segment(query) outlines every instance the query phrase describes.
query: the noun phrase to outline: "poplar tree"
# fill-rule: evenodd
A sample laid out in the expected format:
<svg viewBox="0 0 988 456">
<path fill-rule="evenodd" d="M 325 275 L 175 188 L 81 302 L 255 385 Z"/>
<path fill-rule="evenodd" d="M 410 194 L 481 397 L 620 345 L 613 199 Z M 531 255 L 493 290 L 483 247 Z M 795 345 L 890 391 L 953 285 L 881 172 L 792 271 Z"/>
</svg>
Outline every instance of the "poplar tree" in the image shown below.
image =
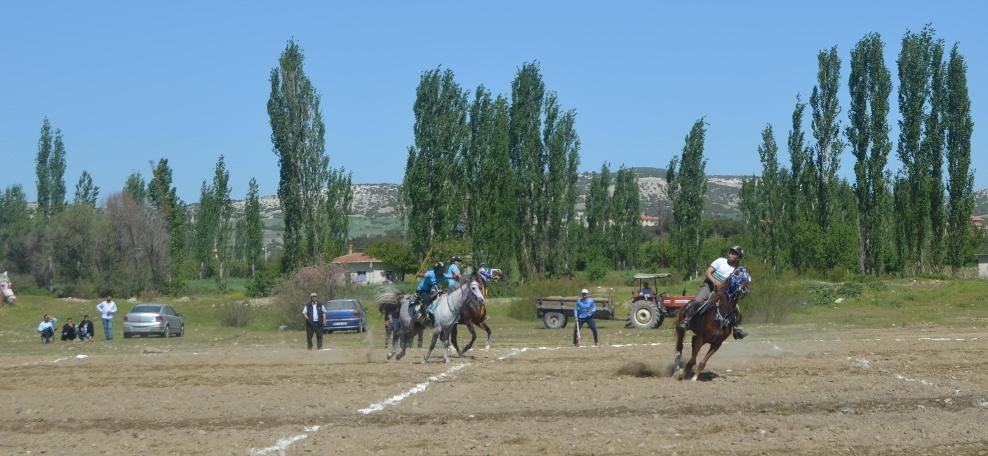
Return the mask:
<svg viewBox="0 0 988 456">
<path fill-rule="evenodd" d="M 177 190 L 173 185 L 173 175 L 167 159 L 162 158 L 153 166 L 151 179 L 148 183 L 146 193 L 147 203 L 152 207 L 159 210 L 164 221 L 168 236 L 169 250 L 172 268 L 167 281 L 173 286 L 180 286 L 181 278 L 181 269 L 186 257 L 185 252 L 185 247 L 188 218 L 185 205 L 177 195 Z"/>
<path fill-rule="evenodd" d="M 145 204 L 147 197 L 147 191 L 146 184 L 141 174 L 136 171 L 129 175 L 124 185 L 124 192 L 128 194 L 134 201 L 141 205 Z"/>
<path fill-rule="evenodd" d="M 854 167 L 856 181 L 853 187 L 857 205 L 858 259 L 859 272 L 865 274 L 879 274 L 883 271 L 882 256 L 885 227 L 889 215 L 885 210 L 888 197 L 885 168 L 891 147 L 888 124 L 889 97 L 891 92 L 891 82 L 890 73 L 884 62 L 884 45 L 879 35 L 873 33 L 863 37 L 851 51 L 851 71 L 849 81 L 851 100 L 849 111 L 849 125 L 845 131 L 856 160 Z"/>
<path fill-rule="evenodd" d="M 100 190 L 100 186 L 95 186 L 92 178 L 88 171 L 83 171 L 76 186 L 75 190 L 74 203 L 77 204 L 85 204 L 91 207 L 95 207 Z"/>
<path fill-rule="evenodd" d="M 945 74 L 947 70 L 943 61 L 943 39 L 931 42 L 930 53 L 930 65 L 929 69 L 930 79 L 929 109 L 924 120 L 924 135 L 921 146 L 922 155 L 928 181 L 930 229 L 929 233 L 928 258 L 930 268 L 935 271 L 940 269 L 944 257 L 943 248 L 945 223 L 943 169 L 945 133 L 946 89 Z"/>
<path fill-rule="evenodd" d="M 540 275 L 544 274 L 543 261 L 540 257 L 543 231 L 539 228 L 546 221 L 538 219 L 546 203 L 543 189 L 544 169 L 546 161 L 545 150 L 542 137 L 542 118 L 545 89 L 538 63 L 530 62 L 522 65 L 512 83 L 509 132 L 512 170 L 516 177 L 515 196 L 518 205 L 516 223 L 519 228 L 517 239 L 517 258 L 523 276 Z"/>
<path fill-rule="evenodd" d="M 243 234 L 244 258 L 250 269 L 252 277 L 256 275 L 259 266 L 263 266 L 263 225 L 261 219 L 259 196 L 259 188 L 255 178 L 251 178 L 249 183 L 244 208 L 243 225 Z"/>
<path fill-rule="evenodd" d="M 423 73 L 416 91 L 416 98 L 413 108 L 415 116 L 414 132 L 415 144 L 409 148 L 405 176 L 402 187 L 402 197 L 407 213 L 408 233 L 413 252 L 421 258 L 425 256 L 434 241 L 442 241 L 465 235 L 467 216 L 464 211 L 466 196 L 463 188 L 464 160 L 465 150 L 469 145 L 469 127 L 467 123 L 468 94 L 456 83 L 454 73 L 449 69 L 437 68 Z"/>
<path fill-rule="evenodd" d="M 640 197 L 637 177 L 633 170 L 622 166 L 615 175 L 614 184 L 614 190 L 610 204 L 614 226 L 613 230 L 614 238 L 613 262 L 618 269 L 629 269 L 636 266 L 636 256 L 641 239 Z"/>
<path fill-rule="evenodd" d="M 929 238 L 930 224 L 930 176 L 923 149 L 923 126 L 926 115 L 925 109 L 930 93 L 930 71 L 932 58 L 933 28 L 927 24 L 920 33 L 907 32 L 902 40 L 902 47 L 897 61 L 899 81 L 898 101 L 900 114 L 897 153 L 902 165 L 896 187 L 897 232 L 901 240 L 898 244 L 899 263 L 903 266 L 909 265 L 912 270 L 926 271 L 925 246 Z"/>
<path fill-rule="evenodd" d="M 543 268 L 547 274 L 557 274 L 568 270 L 570 266 L 567 253 L 573 249 L 573 239 L 570 229 L 575 216 L 575 203 L 577 195 L 576 180 L 576 168 L 578 167 L 580 142 L 575 129 L 575 112 L 571 110 L 563 112 L 559 107 L 557 96 L 552 93 L 547 99 L 545 114 L 545 125 L 543 135 L 543 142 L 546 148 L 546 170 L 544 189 L 545 200 L 540 219 L 547 221 L 540 226 L 543 231 L 540 236 L 544 241 L 544 249 L 541 255 Z"/>
<path fill-rule="evenodd" d="M 475 219 L 471 223 L 471 237 L 476 258 L 493 266 L 507 270 L 514 261 L 516 240 L 518 233 L 516 221 L 515 179 L 510 171 L 509 102 L 504 96 L 498 96 L 488 110 L 482 94 L 475 103 L 471 116 L 472 142 L 477 145 L 475 163 L 477 167 L 477 182 L 471 186 L 471 200 L 476 208 Z"/>
<path fill-rule="evenodd" d="M 840 110 L 838 98 L 841 61 L 837 54 L 836 46 L 826 50 L 821 50 L 818 54 L 818 83 L 813 89 L 810 100 L 812 111 L 812 132 L 816 142 L 814 147 L 815 157 L 819 222 L 820 229 L 825 229 L 829 226 L 835 189 L 835 178 L 843 145 L 839 137 L 840 127 L 838 117 Z"/>
<path fill-rule="evenodd" d="M 48 217 L 61 211 L 65 204 L 66 188 L 64 180 L 64 175 L 66 164 L 64 143 L 60 129 L 53 130 L 47 116 L 43 121 L 40 134 L 36 159 L 36 166 L 38 205 L 39 212 Z"/>
<path fill-rule="evenodd" d="M 271 136 L 274 152 L 279 158 L 279 181 L 278 196 L 282 206 L 285 226 L 282 270 L 289 273 L 302 266 L 321 262 L 339 254 L 346 236 L 347 213 L 352 197 L 352 186 L 350 175 L 341 169 L 331 169 L 325 149 L 325 128 L 320 107 L 321 97 L 304 71 L 304 55 L 299 45 L 291 39 L 279 58 L 278 67 L 272 69 L 269 78 L 271 89 L 267 105 L 272 132 Z"/>
<path fill-rule="evenodd" d="M 610 197 L 610 188 L 612 184 L 612 176 L 609 165 L 605 162 L 598 173 L 592 176 L 586 198 L 585 211 L 587 226 L 587 243 L 585 255 L 586 263 L 590 264 L 596 261 L 606 261 L 608 267 L 613 267 L 612 255 L 614 246 L 611 233 L 612 223 L 612 211 Z"/>
<path fill-rule="evenodd" d="M 777 272 L 781 265 L 780 251 L 783 245 L 782 234 L 783 220 L 785 216 L 783 209 L 785 204 L 784 197 L 785 193 L 783 176 L 778 165 L 778 148 L 774 135 L 772 125 L 768 123 L 761 133 L 762 142 L 757 149 L 763 169 L 756 194 L 759 209 L 755 221 L 761 227 L 763 250 L 760 254 L 765 257 L 772 268 L 773 272 Z"/>
<path fill-rule="evenodd" d="M 675 260 L 676 266 L 688 280 L 697 277 L 699 273 L 699 257 L 702 249 L 703 235 L 701 224 L 703 201 L 707 188 L 705 169 L 706 161 L 703 157 L 706 128 L 705 119 L 701 118 L 694 123 L 690 132 L 686 137 L 681 156 L 673 158 L 668 165 L 666 178 L 668 185 L 668 194 L 672 202 L 673 219 L 670 236 L 672 245 L 676 251 Z"/>
<path fill-rule="evenodd" d="M 965 60 L 955 43 L 950 54 L 946 79 L 946 113 L 945 117 L 946 157 L 948 174 L 947 193 L 947 237 L 946 241 L 947 261 L 955 275 L 964 262 L 966 250 L 967 240 L 970 235 L 970 216 L 974 206 L 973 191 L 973 172 L 971 168 L 971 138 L 973 129 L 966 75 L 967 68 Z"/>
<path fill-rule="evenodd" d="M 789 263 L 799 271 L 805 271 L 811 263 L 812 258 L 808 258 L 806 245 L 800 241 L 813 237 L 813 232 L 808 232 L 816 226 L 814 219 L 816 214 L 815 205 L 816 200 L 815 169 L 812 159 L 812 150 L 806 145 L 803 127 L 803 119 L 806 105 L 798 97 L 791 117 L 792 122 L 787 142 L 790 159 L 790 171 L 788 185 L 788 223 L 786 228 L 786 241 Z"/>
</svg>

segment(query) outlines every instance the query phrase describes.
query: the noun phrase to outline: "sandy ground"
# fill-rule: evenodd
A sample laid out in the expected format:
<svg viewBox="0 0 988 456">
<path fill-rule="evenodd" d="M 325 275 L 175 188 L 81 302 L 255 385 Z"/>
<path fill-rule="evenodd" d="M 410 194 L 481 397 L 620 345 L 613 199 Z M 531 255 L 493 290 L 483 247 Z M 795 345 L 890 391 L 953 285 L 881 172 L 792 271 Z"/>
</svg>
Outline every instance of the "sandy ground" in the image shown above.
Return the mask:
<svg viewBox="0 0 988 456">
<path fill-rule="evenodd" d="M 306 352 L 297 333 L 289 341 L 245 343 L 196 342 L 194 338 L 117 340 L 93 345 L 52 346 L 51 351 L 0 356 L 0 454 L 258 454 L 474 454 L 682 454 L 704 452 L 727 454 L 845 454 L 988 455 L 988 330 L 935 328 L 832 331 L 822 332 L 794 326 L 755 328 L 749 340 L 728 342 L 712 360 L 703 382 L 680 381 L 664 373 L 674 351 L 669 328 L 644 332 L 619 329 L 616 322 L 606 323 L 601 347 L 575 348 L 565 343 L 569 332 L 528 328 L 508 333 L 490 349 L 443 364 L 440 357 L 421 364 L 422 351 L 413 349 L 405 360 L 387 362 L 378 339 L 354 334 L 328 337 L 329 350 Z"/>
</svg>

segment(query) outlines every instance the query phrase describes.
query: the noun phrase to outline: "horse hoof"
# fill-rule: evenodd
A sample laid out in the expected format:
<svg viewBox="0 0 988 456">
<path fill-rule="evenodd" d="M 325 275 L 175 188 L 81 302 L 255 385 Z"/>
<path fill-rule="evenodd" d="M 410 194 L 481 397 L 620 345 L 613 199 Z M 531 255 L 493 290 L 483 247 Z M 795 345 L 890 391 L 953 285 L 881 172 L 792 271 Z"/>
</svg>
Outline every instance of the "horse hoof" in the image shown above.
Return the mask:
<svg viewBox="0 0 988 456">
<path fill-rule="evenodd" d="M 697 380 L 698 382 L 698 374 L 696 375 L 692 378 L 692 381 L 696 382 Z"/>
</svg>

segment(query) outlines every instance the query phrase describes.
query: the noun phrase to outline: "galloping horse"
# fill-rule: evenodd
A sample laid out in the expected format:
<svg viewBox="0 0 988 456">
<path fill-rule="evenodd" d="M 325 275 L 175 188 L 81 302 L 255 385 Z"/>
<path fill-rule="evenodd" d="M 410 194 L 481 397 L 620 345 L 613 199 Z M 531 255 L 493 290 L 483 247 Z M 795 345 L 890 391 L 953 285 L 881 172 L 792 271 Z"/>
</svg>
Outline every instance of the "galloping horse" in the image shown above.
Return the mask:
<svg viewBox="0 0 988 456">
<path fill-rule="evenodd" d="M 396 359 L 401 359 L 404 355 L 413 338 L 418 334 L 419 342 L 419 347 L 421 347 L 422 336 L 425 326 L 410 316 L 408 309 L 412 301 L 410 297 L 393 288 L 384 288 L 378 291 L 376 298 L 379 310 L 386 315 L 398 315 L 391 319 L 391 327 L 390 332 L 392 337 L 391 350 L 387 356 L 388 360 L 396 356 L 396 349 L 401 343 L 401 350 Z"/>
<path fill-rule="evenodd" d="M 483 292 L 486 285 L 486 278 L 477 271 L 468 270 L 463 283 L 447 290 L 435 300 L 435 309 L 432 314 L 434 322 L 432 342 L 422 361 L 427 362 L 438 340 L 443 341 L 443 352 L 444 362 L 448 363 L 452 330 L 460 319 L 464 306 L 469 303 L 483 304 L 485 300 Z M 404 325 L 406 306 L 402 305 L 402 322 Z"/>
<path fill-rule="evenodd" d="M 733 329 L 740 321 L 737 303 L 750 289 L 750 277 L 744 267 L 739 267 L 724 281 L 705 303 L 695 303 L 701 306 L 690 320 L 688 327 L 694 334 L 691 342 L 692 354 L 684 369 L 681 364 L 684 338 L 686 330 L 679 327 L 678 323 L 682 321 L 686 313 L 685 307 L 680 310 L 677 316 L 676 337 L 676 356 L 677 376 L 681 378 L 690 372 L 695 364 L 702 345 L 709 344 L 708 350 L 693 376 L 694 381 L 698 380 L 708 361 L 721 345 L 732 333 Z"/>
<path fill-rule="evenodd" d="M 487 310 L 484 302 L 471 301 L 464 306 L 461 313 L 461 317 L 458 323 L 466 326 L 471 335 L 471 338 L 461 351 L 457 343 L 457 326 L 453 326 L 451 330 L 451 341 L 458 354 L 461 356 L 471 348 L 476 339 L 476 332 L 473 326 L 478 326 L 485 330 L 486 334 L 486 340 L 485 351 L 490 349 L 492 338 L 492 331 L 486 322 L 487 316 Z M 487 283 L 498 280 L 502 277 L 502 270 L 495 268 L 479 268 L 478 272 L 485 282 L 485 289 Z"/>
</svg>

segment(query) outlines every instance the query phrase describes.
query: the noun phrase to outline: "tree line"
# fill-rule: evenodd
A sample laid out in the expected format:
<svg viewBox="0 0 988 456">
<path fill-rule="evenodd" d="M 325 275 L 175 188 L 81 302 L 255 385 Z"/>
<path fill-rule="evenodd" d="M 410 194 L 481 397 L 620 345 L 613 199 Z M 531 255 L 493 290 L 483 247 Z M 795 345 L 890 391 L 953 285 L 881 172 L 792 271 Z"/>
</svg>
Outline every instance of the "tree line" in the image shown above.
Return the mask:
<svg viewBox="0 0 988 456">
<path fill-rule="evenodd" d="M 850 73 L 847 82 L 850 98 L 846 127 L 841 127 L 839 101 L 841 60 L 836 47 L 819 51 L 817 81 L 809 99 L 812 142 L 808 142 L 804 130 L 806 104 L 797 97 L 787 141 L 790 167 L 780 166 L 773 125 L 765 126 L 758 150 L 763 174 L 745 180 L 740 193 L 740 205 L 748 239 L 759 256 L 776 271 L 789 268 L 802 272 L 841 269 L 874 275 L 893 273 L 923 274 L 938 273 L 948 266 L 953 273 L 973 257 L 976 238 L 969 222 L 974 205 L 973 171 L 970 167 L 972 123 L 966 75 L 966 63 L 956 43 L 947 54 L 943 39 L 936 38 L 934 29 L 928 25 L 919 32 L 905 32 L 897 60 L 899 129 L 895 150 L 902 167 L 892 175 L 887 163 L 894 144 L 889 132 L 890 99 L 893 87 L 891 71 L 885 64 L 884 43 L 877 33 L 867 34 L 850 52 Z M 836 177 L 841 151 L 849 146 L 854 159 L 854 182 Z"/>
<path fill-rule="evenodd" d="M 407 251 L 401 251 L 401 244 L 389 243 L 371 249 L 383 259 L 417 259 L 421 262 L 445 259 L 451 253 L 471 252 L 475 262 L 485 262 L 512 272 L 517 277 L 543 277 L 569 273 L 592 266 L 598 271 L 632 266 L 641 237 L 637 180 L 631 170 L 622 168 L 612 175 L 607 163 L 592 179 L 582 214 L 577 212 L 580 140 L 576 130 L 576 112 L 562 108 L 557 93 L 546 89 L 538 62 L 527 62 L 519 68 L 511 85 L 511 96 L 494 95 L 482 84 L 471 93 L 457 83 L 453 70 L 438 68 L 422 72 L 414 104 L 414 144 L 409 147 L 400 195 Z"/>
<path fill-rule="evenodd" d="M 272 131 L 273 152 L 279 157 L 280 178 L 278 194 L 283 208 L 285 231 L 283 245 L 264 242 L 257 182 L 251 178 L 243 210 L 234 211 L 225 157 L 218 157 L 211 180 L 203 180 L 198 204 L 188 204 L 178 197 L 171 168 L 166 157 L 152 163 L 148 182 L 139 171 L 129 175 L 119 191 L 107 195 L 101 207 L 96 207 L 101 190 L 86 170 L 80 175 L 73 202 L 66 202 L 65 168 L 66 148 L 62 132 L 43 119 L 36 158 L 37 207 L 31 210 L 21 185 L 9 186 L 0 193 L 0 258 L 14 273 L 29 274 L 38 286 L 61 295 L 92 296 L 109 291 L 126 296 L 149 290 L 178 294 L 189 279 L 213 279 L 220 290 L 228 288 L 230 277 L 254 277 L 253 287 L 270 288 L 271 277 L 332 259 L 341 253 L 347 236 L 347 212 L 353 197 L 350 174 L 341 169 L 331 169 L 324 145 L 324 132 L 319 95 L 304 72 L 302 51 L 296 42 L 290 40 L 270 75 L 271 91 L 267 105 Z"/>
</svg>

